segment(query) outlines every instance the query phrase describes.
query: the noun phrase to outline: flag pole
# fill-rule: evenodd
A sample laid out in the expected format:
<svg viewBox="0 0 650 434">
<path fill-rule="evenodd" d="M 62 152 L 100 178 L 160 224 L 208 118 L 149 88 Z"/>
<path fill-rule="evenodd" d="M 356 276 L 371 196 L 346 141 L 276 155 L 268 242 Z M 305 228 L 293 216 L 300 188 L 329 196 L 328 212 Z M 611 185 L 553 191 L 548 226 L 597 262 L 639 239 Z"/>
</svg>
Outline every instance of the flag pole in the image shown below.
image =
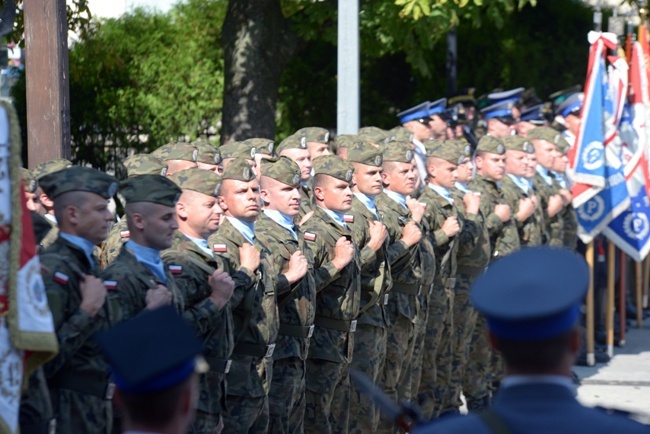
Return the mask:
<svg viewBox="0 0 650 434">
<path fill-rule="evenodd" d="M 595 360 L 594 329 L 594 248 L 594 244 L 591 240 L 587 245 L 585 254 L 587 263 L 588 263 L 590 271 L 590 277 L 589 286 L 586 299 L 586 359 L 588 366 L 595 366 Z"/>
<path fill-rule="evenodd" d="M 608 268 L 607 275 L 607 288 L 606 311 L 606 335 L 607 353 L 610 357 L 613 356 L 614 328 L 614 308 L 615 286 L 615 259 L 616 249 L 614 243 L 608 240 L 607 263 Z"/>
<path fill-rule="evenodd" d="M 627 267 L 628 257 L 621 249 L 620 253 L 619 270 L 620 268 L 619 280 L 619 346 L 623 346 L 625 343 L 626 315 L 627 279 Z"/>
<path fill-rule="evenodd" d="M 642 295 L 643 291 L 642 284 L 642 262 L 635 262 L 636 273 L 636 298 L 637 320 L 637 326 L 639 329 L 643 327 L 643 314 Z"/>
<path fill-rule="evenodd" d="M 643 262 L 644 263 L 643 290 L 643 304 L 644 308 L 648 308 L 648 295 L 650 284 L 650 256 L 646 256 Z"/>
</svg>

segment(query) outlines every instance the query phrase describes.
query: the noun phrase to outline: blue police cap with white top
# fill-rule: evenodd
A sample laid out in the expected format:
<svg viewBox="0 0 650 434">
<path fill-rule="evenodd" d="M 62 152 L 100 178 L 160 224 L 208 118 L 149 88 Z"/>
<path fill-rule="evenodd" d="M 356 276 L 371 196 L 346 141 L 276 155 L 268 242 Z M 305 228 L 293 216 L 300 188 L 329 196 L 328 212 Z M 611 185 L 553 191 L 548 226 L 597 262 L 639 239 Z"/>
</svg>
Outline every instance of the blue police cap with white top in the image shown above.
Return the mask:
<svg viewBox="0 0 650 434">
<path fill-rule="evenodd" d="M 539 104 L 528 108 L 522 112 L 519 120 L 522 122 L 527 122 L 531 123 L 535 125 L 545 125 L 547 122 L 544 109 L 544 104 Z"/>
<path fill-rule="evenodd" d="M 429 116 L 437 115 L 442 117 L 444 113 L 446 108 L 447 103 L 447 99 L 446 98 L 442 98 L 430 103 L 428 113 Z"/>
<path fill-rule="evenodd" d="M 486 317 L 490 332 L 500 338 L 518 341 L 538 341 L 552 338 L 573 329 L 579 321 L 581 302 L 587 291 L 589 283 L 589 270 L 584 258 L 566 248 L 542 247 L 524 248 L 493 263 L 482 276 L 477 279 L 472 288 L 471 300 L 476 309 Z"/>
<path fill-rule="evenodd" d="M 397 114 L 397 118 L 398 117 L 401 124 L 414 120 L 423 119 L 428 119 L 430 115 L 429 114 L 429 109 L 431 102 L 427 101 L 416 106 L 412 107 Z"/>
<path fill-rule="evenodd" d="M 514 101 L 504 101 L 492 104 L 484 108 L 480 111 L 483 115 L 485 120 L 496 118 L 505 122 L 513 122 L 514 118 L 512 113 L 512 109 L 514 106 Z"/>
<path fill-rule="evenodd" d="M 525 88 L 521 87 L 515 89 L 499 92 L 495 92 L 488 94 L 488 98 L 492 104 L 510 101 L 511 102 L 518 102 L 521 98 L 524 92 L 525 92 Z"/>
<path fill-rule="evenodd" d="M 571 115 L 578 115 L 582 106 L 584 98 L 584 93 L 580 92 L 572 95 L 567 98 L 561 103 L 557 106 L 557 113 L 564 117 Z"/>
<path fill-rule="evenodd" d="M 112 377 L 118 389 L 126 393 L 137 394 L 151 393 L 164 390 L 182 382 L 195 372 L 205 372 L 206 364 L 199 356 L 203 348 L 202 344 L 189 324 L 170 305 L 150 311 L 146 311 L 130 320 L 122 322 L 107 331 L 97 334 L 95 338 L 112 369 Z"/>
</svg>

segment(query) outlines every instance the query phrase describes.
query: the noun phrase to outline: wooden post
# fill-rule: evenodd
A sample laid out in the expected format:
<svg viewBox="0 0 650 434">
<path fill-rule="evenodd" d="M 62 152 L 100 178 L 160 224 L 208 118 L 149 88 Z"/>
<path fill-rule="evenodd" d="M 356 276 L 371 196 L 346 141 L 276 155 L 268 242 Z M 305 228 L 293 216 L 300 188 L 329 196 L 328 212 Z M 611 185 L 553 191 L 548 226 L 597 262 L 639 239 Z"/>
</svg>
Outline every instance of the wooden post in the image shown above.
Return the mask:
<svg viewBox="0 0 650 434">
<path fill-rule="evenodd" d="M 26 81 L 28 158 L 30 168 L 50 159 L 71 157 L 70 140 L 70 107 L 68 63 L 66 0 L 29 0 L 24 2 L 25 31 Z"/>
<path fill-rule="evenodd" d="M 626 314 L 627 278 L 627 270 L 628 256 L 622 251 L 620 251 L 619 290 L 619 346 L 625 345 Z"/>
<path fill-rule="evenodd" d="M 586 325 L 586 354 L 587 364 L 591 366 L 595 365 L 594 325 L 594 280 L 593 276 L 594 264 L 594 244 L 593 241 L 587 244 L 586 249 L 586 260 L 590 269 L 590 281 L 586 301 L 586 313 L 585 317 Z"/>
<path fill-rule="evenodd" d="M 613 356 L 614 326 L 614 308 L 615 286 L 615 258 L 616 248 L 612 241 L 608 241 L 607 264 L 608 268 L 607 275 L 607 287 L 606 310 L 606 314 L 605 318 L 606 322 L 607 353 L 610 357 Z"/>
<path fill-rule="evenodd" d="M 637 327 L 642 329 L 643 325 L 643 311 L 642 296 L 643 291 L 642 282 L 643 278 L 642 273 L 642 262 L 636 262 L 635 265 L 636 271 L 635 275 L 636 279 L 636 298 L 637 320 Z"/>
</svg>

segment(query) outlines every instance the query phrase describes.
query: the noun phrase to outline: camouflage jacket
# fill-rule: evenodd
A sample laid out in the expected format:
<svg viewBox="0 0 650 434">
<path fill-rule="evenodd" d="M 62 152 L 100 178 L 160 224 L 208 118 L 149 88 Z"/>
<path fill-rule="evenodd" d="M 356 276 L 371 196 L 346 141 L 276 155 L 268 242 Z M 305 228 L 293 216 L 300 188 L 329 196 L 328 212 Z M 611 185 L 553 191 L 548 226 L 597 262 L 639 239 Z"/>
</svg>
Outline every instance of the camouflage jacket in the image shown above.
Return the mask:
<svg viewBox="0 0 650 434">
<path fill-rule="evenodd" d="M 575 251 L 577 244 L 577 238 L 578 224 L 576 212 L 572 205 L 570 204 L 563 208 L 559 215 L 562 221 L 563 229 L 563 242 L 564 246 Z M 558 192 L 562 187 L 557 180 L 557 178 L 555 178 L 553 183 Z"/>
<path fill-rule="evenodd" d="M 109 302 L 105 304 L 93 318 L 79 308 L 81 303 L 80 283 L 85 275 L 97 275 L 100 270 L 97 262 L 92 267 L 85 254 L 80 248 L 60 236 L 45 251 L 41 256 L 41 262 L 43 269 L 43 278 L 59 344 L 59 352 L 56 357 L 44 365 L 44 371 L 48 380 L 48 386 L 52 389 L 61 388 L 78 389 L 74 384 L 81 381 L 96 388 L 99 396 L 108 384 L 108 366 L 92 336 L 97 332 L 110 327 L 110 313 Z"/>
<path fill-rule="evenodd" d="M 313 215 L 301 226 L 302 241 L 310 248 L 313 255 L 314 272 L 317 294 L 315 323 L 316 327 L 310 344 L 309 357 L 341 363 L 347 363 L 351 361 L 353 346 L 353 335 L 360 306 L 360 270 L 361 266 L 360 253 L 350 231 L 337 223 L 319 207 L 315 206 Z M 352 241 L 355 247 L 355 255 L 351 262 L 338 272 L 331 262 L 334 258 L 336 241 L 341 237 L 345 237 Z"/>
<path fill-rule="evenodd" d="M 119 254 L 122 246 L 130 239 L 130 235 L 125 217 L 124 217 L 112 227 L 105 242 L 104 242 L 100 258 L 100 262 L 103 267 L 107 267 Z"/>
<path fill-rule="evenodd" d="M 513 218 L 516 224 L 520 240 L 521 246 L 534 246 L 543 244 L 543 210 L 538 206 L 533 214 L 523 222 L 519 220 L 516 214 L 519 208 L 519 200 L 530 196 L 526 193 L 507 175 L 501 180 L 500 188 L 513 213 Z"/>
<path fill-rule="evenodd" d="M 163 282 L 148 268 L 137 260 L 132 252 L 122 245 L 121 251 L 115 260 L 109 266 L 100 273 L 100 278 L 104 280 L 104 284 L 108 291 L 108 295 L 111 306 L 111 323 L 115 324 L 121 321 L 128 320 L 143 311 L 146 307 L 146 292 L 150 289 L 155 289 L 159 283 L 164 286 L 172 293 L 172 304 L 178 309 L 179 313 L 183 313 L 183 299 L 170 272 L 166 270 L 167 283 Z"/>
<path fill-rule="evenodd" d="M 287 271 L 291 255 L 298 250 L 302 251 L 307 261 L 311 261 L 313 257 L 308 246 L 304 245 L 297 229 L 300 242 L 294 238 L 289 232 L 263 213 L 261 213 L 255 225 L 255 238 L 265 249 L 269 254 L 273 267 L 271 271 L 277 277 L 275 281 L 275 290 L 278 302 L 279 318 L 280 325 L 275 349 L 273 355 L 274 361 L 290 357 L 298 357 L 302 360 L 306 359 L 308 352 L 310 337 L 310 329 L 313 334 L 313 326 L 315 312 L 316 292 L 313 271 L 313 263 L 309 263 L 309 270 L 303 278 L 291 285 L 283 274 Z"/>
<path fill-rule="evenodd" d="M 386 259 L 386 254 L 388 246 L 388 239 L 376 253 L 367 244 L 371 238 L 368 229 L 368 221 L 380 221 L 355 195 L 352 200 L 352 209 L 351 214 L 355 218 L 348 225 L 355 241 L 361 250 L 361 273 L 360 314 L 358 320 L 358 324 L 367 324 L 379 327 L 385 327 L 389 325 L 385 306 L 388 301 L 388 294 L 392 285 L 392 279 L 390 271 L 390 265 Z"/>
<path fill-rule="evenodd" d="M 209 371 L 200 378 L 200 396 L 197 408 L 207 413 L 222 414 L 225 410 L 223 402 L 225 398 L 225 369 L 233 349 L 233 320 L 230 305 L 226 304 L 221 310 L 208 298 L 213 292 L 207 281 L 213 270 L 218 269 L 231 273 L 232 271 L 221 261 L 206 254 L 180 231 L 175 231 L 171 248 L 161 252 L 161 257 L 173 277 L 174 282 L 183 300 L 184 309 L 183 316 L 193 327 L 204 344 L 204 355 L 210 367 Z"/>
<path fill-rule="evenodd" d="M 300 189 L 301 194 L 300 211 L 298 215 L 298 221 L 305 215 L 313 210 L 315 206 L 313 198 L 313 193 L 311 187 L 311 180 L 309 180 L 307 186 L 301 186 Z"/>
<path fill-rule="evenodd" d="M 507 204 L 502 192 L 498 187 L 497 183 L 482 176 L 478 173 L 475 179 L 469 184 L 469 188 L 477 192 L 481 192 L 481 203 L 480 207 L 486 218 L 486 224 L 490 238 L 490 243 L 492 250 L 492 259 L 503 256 L 518 250 L 520 246 L 519 237 L 514 219 L 512 216 L 513 212 L 511 209 L 511 217 L 507 222 L 502 222 L 494 212 L 495 205 L 500 204 Z"/>
<path fill-rule="evenodd" d="M 465 193 L 458 189 L 453 189 L 450 194 L 454 200 L 454 204 L 457 208 L 459 214 L 464 216 L 467 221 L 472 221 L 476 226 L 477 231 L 474 238 L 463 243 L 459 246 L 458 265 L 457 273 L 474 276 L 478 275 L 488 265 L 491 255 L 491 249 L 488 230 L 485 224 L 485 217 L 479 208 L 479 214 L 473 215 L 467 213 L 463 199 Z"/>
<path fill-rule="evenodd" d="M 41 252 L 42 252 L 53 243 L 58 237 L 59 232 L 58 225 L 53 221 L 48 218 L 44 219 L 50 224 L 51 228 L 44 237 L 39 244 L 39 248 Z"/>
<path fill-rule="evenodd" d="M 228 375 L 228 394 L 236 396 L 263 396 L 268 393 L 269 378 L 261 376 L 258 364 L 272 353 L 279 329 L 278 310 L 275 288 L 274 277 L 269 271 L 273 269 L 269 255 L 257 241 L 256 246 L 261 252 L 260 266 L 255 273 L 240 266 L 239 248 L 249 241 L 225 218 L 217 232 L 209 238 L 209 243 L 215 251 L 215 255 L 220 257 L 230 268 L 247 274 L 247 279 L 235 279 L 235 291 L 231 300 L 234 321 L 235 347 L 233 351 L 233 364 Z M 251 363 L 251 357 L 257 362 Z"/>
<path fill-rule="evenodd" d="M 375 202 L 382 222 L 386 225 L 389 235 L 389 246 L 387 250 L 387 258 L 390 264 L 393 284 L 386 309 L 392 324 L 399 314 L 414 322 L 418 313 L 419 305 L 417 297 L 421 290 L 420 286 L 423 279 L 423 271 L 421 267 L 421 251 L 419 243 L 409 247 L 401 240 L 404 226 L 411 220 L 411 214 L 409 210 L 398 204 L 384 193 L 378 195 Z M 420 229 L 425 233 L 424 227 L 419 223 Z"/>
<path fill-rule="evenodd" d="M 539 206 L 543 212 L 544 227 L 546 235 L 546 243 L 552 246 L 563 246 L 564 242 L 564 225 L 563 220 L 561 217 L 562 212 L 561 211 L 553 217 L 549 217 L 547 211 L 550 196 L 560 193 L 557 184 L 553 184 L 549 185 L 539 173 L 535 173 L 533 180 L 533 186 L 539 200 Z"/>
</svg>

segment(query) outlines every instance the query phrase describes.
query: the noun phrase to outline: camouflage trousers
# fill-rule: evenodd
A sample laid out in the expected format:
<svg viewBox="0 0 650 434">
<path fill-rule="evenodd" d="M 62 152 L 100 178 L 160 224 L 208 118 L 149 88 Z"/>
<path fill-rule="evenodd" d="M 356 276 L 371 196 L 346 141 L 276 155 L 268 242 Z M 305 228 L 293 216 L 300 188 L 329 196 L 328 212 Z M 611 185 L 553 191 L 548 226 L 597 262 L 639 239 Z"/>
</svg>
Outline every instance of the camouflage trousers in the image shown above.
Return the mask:
<svg viewBox="0 0 650 434">
<path fill-rule="evenodd" d="M 224 418 L 224 433 L 243 434 L 266 434 L 268 429 L 269 419 L 269 407 L 268 396 L 254 397 L 243 397 L 231 395 L 227 395 L 226 402 L 228 413 Z"/>
<path fill-rule="evenodd" d="M 476 324 L 472 335 L 468 359 L 462 382 L 462 391 L 471 409 L 471 401 L 479 401 L 490 397 L 490 388 L 489 384 L 491 367 L 491 351 L 487 337 L 487 328 L 485 319 L 482 315 L 477 314 Z"/>
<path fill-rule="evenodd" d="M 350 394 L 349 363 L 340 363 L 324 360 L 307 358 L 306 380 L 304 429 L 306 434 L 332 434 L 347 433 L 349 421 L 349 412 Z"/>
<path fill-rule="evenodd" d="M 384 392 L 391 399 L 396 402 L 401 402 L 410 392 L 410 365 L 412 358 L 414 346 L 414 323 L 406 317 L 398 315 L 391 326 L 387 330 L 387 342 L 385 366 L 382 375 L 382 387 Z M 383 434 L 394 433 L 395 429 L 394 422 L 385 416 L 380 419 L 379 426 L 377 432 Z"/>
<path fill-rule="evenodd" d="M 290 357 L 274 361 L 272 381 L 269 392 L 269 433 L 278 434 L 302 434 L 304 430 L 305 402 L 305 388 L 306 362 L 298 357 Z"/>
<path fill-rule="evenodd" d="M 453 308 L 454 332 L 454 338 L 452 344 L 452 359 L 451 382 L 448 392 L 448 396 L 446 400 L 447 407 L 443 408 L 443 412 L 452 411 L 461 407 L 462 403 L 460 396 L 461 392 L 463 379 L 469 355 L 471 339 L 475 326 L 478 314 L 472 306 L 469 297 L 469 288 L 474 279 L 473 277 L 466 275 L 458 275 L 457 277 Z"/>
<path fill-rule="evenodd" d="M 414 326 L 414 341 L 412 361 L 406 378 L 410 378 L 410 385 L 404 396 L 404 400 L 411 402 L 417 400 L 419 388 L 421 381 L 425 348 L 425 341 L 429 312 L 429 308 L 431 300 L 432 287 L 430 285 L 427 291 L 423 291 L 419 297 L 420 307 L 417 314 Z"/>
<path fill-rule="evenodd" d="M 385 328 L 366 324 L 359 324 L 356 328 L 353 354 L 353 358 L 350 367 L 362 372 L 376 385 L 380 384 L 386 356 L 387 333 Z M 349 433 L 363 434 L 376 432 L 379 422 L 379 411 L 370 398 L 358 391 L 352 383 L 350 398 L 350 414 Z"/>
<path fill-rule="evenodd" d="M 197 409 L 194 420 L 188 431 L 188 434 L 218 434 L 222 432 L 222 417 L 220 414 L 208 413 Z"/>
<path fill-rule="evenodd" d="M 429 315 L 427 323 L 421 381 L 418 391 L 418 404 L 423 415 L 427 418 L 436 418 L 445 406 L 445 400 L 451 377 L 452 357 L 453 315 L 454 294 L 451 290 L 436 286 L 433 290 L 429 306 Z"/>
<path fill-rule="evenodd" d="M 112 428 L 113 414 L 111 401 L 99 397 L 81 393 L 66 389 L 51 389 L 50 394 L 53 404 L 56 420 L 56 432 L 61 434 L 80 433 L 89 433 L 106 434 L 111 433 Z"/>
</svg>

